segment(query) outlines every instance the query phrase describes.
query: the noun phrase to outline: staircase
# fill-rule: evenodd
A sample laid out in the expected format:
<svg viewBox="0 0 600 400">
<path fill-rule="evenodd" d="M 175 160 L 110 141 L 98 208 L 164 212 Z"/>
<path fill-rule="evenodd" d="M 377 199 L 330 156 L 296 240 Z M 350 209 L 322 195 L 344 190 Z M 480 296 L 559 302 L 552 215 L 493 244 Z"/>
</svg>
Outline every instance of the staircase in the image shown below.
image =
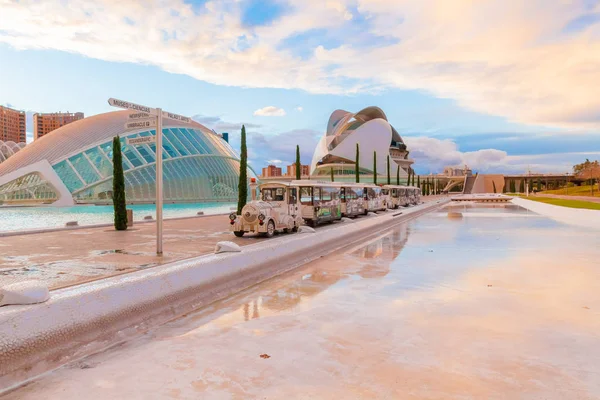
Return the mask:
<svg viewBox="0 0 600 400">
<path fill-rule="evenodd" d="M 471 194 L 477 177 L 476 175 L 474 176 L 466 176 L 464 185 L 463 194 Z"/>
</svg>

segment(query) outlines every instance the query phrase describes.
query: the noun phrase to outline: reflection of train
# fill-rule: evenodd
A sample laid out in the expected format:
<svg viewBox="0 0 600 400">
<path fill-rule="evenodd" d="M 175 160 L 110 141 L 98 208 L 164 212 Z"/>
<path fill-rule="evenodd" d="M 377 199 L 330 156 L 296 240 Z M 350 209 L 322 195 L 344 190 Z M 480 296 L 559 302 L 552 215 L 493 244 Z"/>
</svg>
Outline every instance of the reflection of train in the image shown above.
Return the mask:
<svg viewBox="0 0 600 400">
<path fill-rule="evenodd" d="M 306 180 L 300 180 L 289 182 L 273 182 L 260 185 L 260 200 L 256 200 L 256 181 L 252 179 L 251 187 L 252 201 L 246 204 L 239 216 L 235 213 L 230 214 L 230 229 L 236 236 L 241 237 L 247 232 L 259 233 L 270 238 L 276 231 L 295 232 L 303 221 L 310 226 L 315 226 L 325 222 L 332 222 L 346 216 L 353 217 L 370 212 L 382 211 L 388 208 L 396 208 L 400 205 L 404 206 L 420 203 L 420 192 L 419 188 L 389 185 L 381 187 L 371 184 L 325 182 Z"/>
</svg>

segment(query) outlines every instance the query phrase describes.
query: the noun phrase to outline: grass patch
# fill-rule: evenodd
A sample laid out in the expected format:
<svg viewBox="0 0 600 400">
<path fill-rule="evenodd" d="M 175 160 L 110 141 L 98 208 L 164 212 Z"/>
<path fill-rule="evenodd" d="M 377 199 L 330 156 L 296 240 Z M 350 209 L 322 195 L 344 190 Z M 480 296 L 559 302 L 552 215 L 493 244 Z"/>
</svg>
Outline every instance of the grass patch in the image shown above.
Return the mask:
<svg viewBox="0 0 600 400">
<path fill-rule="evenodd" d="M 591 191 L 592 192 L 590 185 L 583 185 L 581 186 L 569 186 L 568 191 L 564 188 L 543 191 L 539 193 L 542 194 L 567 195 L 580 196 L 587 196 L 592 197 Z M 597 183 L 594 187 L 594 197 L 600 197 L 600 193 Z"/>
<path fill-rule="evenodd" d="M 518 197 L 520 197 L 525 199 L 539 202 L 553 205 L 567 207 L 572 208 L 583 209 L 600 210 L 600 203 L 596 203 L 579 200 L 561 199 L 540 197 L 530 196 L 531 197 L 526 197 L 523 195 Z"/>
</svg>

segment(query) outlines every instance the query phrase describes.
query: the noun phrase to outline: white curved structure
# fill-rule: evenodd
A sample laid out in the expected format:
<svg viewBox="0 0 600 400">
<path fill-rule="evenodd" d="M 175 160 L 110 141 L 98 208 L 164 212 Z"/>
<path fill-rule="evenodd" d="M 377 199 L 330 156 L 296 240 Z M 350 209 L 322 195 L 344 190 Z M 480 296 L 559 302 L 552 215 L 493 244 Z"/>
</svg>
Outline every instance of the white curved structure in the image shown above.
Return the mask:
<svg viewBox="0 0 600 400">
<path fill-rule="evenodd" d="M 408 158 L 408 152 L 402 139 L 396 130 L 390 125 L 384 112 L 379 107 L 368 107 L 355 114 L 344 110 L 337 110 L 332 113 L 329 119 L 326 132 L 317 145 L 313 157 L 311 165 L 311 175 L 328 175 L 333 167 L 337 173 L 341 167 L 342 175 L 353 174 L 356 154 L 356 145 L 359 144 L 360 154 L 359 160 L 361 174 L 372 174 L 374 153 L 377 153 L 377 169 L 378 175 L 383 176 L 387 175 L 387 156 L 390 156 L 390 175 L 396 178 L 397 166 L 400 166 L 400 177 L 407 177 L 409 168 L 413 161 Z M 344 165 L 352 171 L 345 171 Z"/>
<path fill-rule="evenodd" d="M 0 140 L 0 163 L 6 161 L 7 159 L 15 154 L 26 146 L 26 143 L 16 143 L 12 141 L 8 141 L 4 142 L 5 141 Z"/>
<path fill-rule="evenodd" d="M 116 135 L 121 137 L 123 164 L 126 187 L 126 198 L 129 203 L 153 202 L 155 197 L 155 163 L 156 148 L 154 143 L 133 146 L 126 144 L 125 138 L 148 137 L 157 133 L 150 128 L 126 130 L 125 125 L 129 120 L 129 110 L 100 114 L 70 123 L 33 142 L 0 164 L 0 202 L 12 203 L 31 202 L 65 205 L 77 203 L 106 203 L 112 200 L 112 140 Z M 189 123 L 163 118 L 164 200 L 172 202 L 208 201 L 236 201 L 239 175 L 239 157 L 227 142 L 219 135 L 200 124 L 193 121 Z"/>
</svg>

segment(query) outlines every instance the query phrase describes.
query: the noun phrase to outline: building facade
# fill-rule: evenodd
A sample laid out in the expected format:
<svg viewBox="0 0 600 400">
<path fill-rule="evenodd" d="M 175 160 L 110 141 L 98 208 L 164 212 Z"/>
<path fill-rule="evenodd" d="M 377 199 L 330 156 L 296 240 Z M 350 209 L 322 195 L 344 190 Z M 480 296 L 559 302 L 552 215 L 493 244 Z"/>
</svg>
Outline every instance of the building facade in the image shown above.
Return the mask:
<svg viewBox="0 0 600 400">
<path fill-rule="evenodd" d="M 414 161 L 408 158 L 409 152 L 402 138 L 393 126 L 389 123 L 383 110 L 377 107 L 368 107 L 354 114 L 344 110 L 337 110 L 332 113 L 329 119 L 326 132 L 317 145 L 315 150 L 310 168 L 311 176 L 318 179 L 322 176 L 325 180 L 330 176 L 332 169 L 336 181 L 354 181 L 355 177 L 356 151 L 359 147 L 359 173 L 362 177 L 360 182 L 372 182 L 374 178 L 374 170 L 376 164 L 378 183 L 384 183 L 383 177 L 387 177 L 388 155 L 390 160 L 389 167 L 389 173 L 395 182 L 397 174 L 406 182 L 409 170 Z"/>
<path fill-rule="evenodd" d="M 70 113 L 62 113 L 35 113 L 33 116 L 33 125 L 34 141 L 53 131 L 65 125 L 84 118 L 84 114 L 82 112 Z"/>
<path fill-rule="evenodd" d="M 26 115 L 24 111 L 15 110 L 11 108 L 0 106 L 0 140 L 5 142 L 26 143 Z"/>
<path fill-rule="evenodd" d="M 286 176 L 293 177 L 297 176 L 296 175 L 296 163 L 289 165 L 288 164 L 287 169 Z M 310 166 L 308 165 L 301 165 L 301 176 L 309 176 L 310 174 Z"/>
<path fill-rule="evenodd" d="M 262 168 L 262 177 L 281 177 L 282 175 L 282 168 L 278 167 L 274 165 L 269 165 L 269 166 Z"/>
<path fill-rule="evenodd" d="M 129 120 L 129 110 L 100 114 L 70 123 L 28 145 L 0 165 L 0 203 L 47 203 L 55 205 L 70 205 L 78 203 L 107 204 L 112 203 L 113 157 L 112 138 L 120 135 L 127 203 L 151 203 L 155 202 L 156 153 L 157 149 L 154 142 L 140 145 L 127 145 L 126 139 L 153 136 L 157 133 L 150 128 L 128 130 L 124 127 Z M 186 122 L 163 118 L 163 146 L 162 150 L 164 179 L 163 188 L 165 202 L 232 202 L 237 201 L 240 165 L 239 156 L 221 136 L 195 121 Z M 247 177 L 257 177 L 250 168 Z"/>
</svg>

